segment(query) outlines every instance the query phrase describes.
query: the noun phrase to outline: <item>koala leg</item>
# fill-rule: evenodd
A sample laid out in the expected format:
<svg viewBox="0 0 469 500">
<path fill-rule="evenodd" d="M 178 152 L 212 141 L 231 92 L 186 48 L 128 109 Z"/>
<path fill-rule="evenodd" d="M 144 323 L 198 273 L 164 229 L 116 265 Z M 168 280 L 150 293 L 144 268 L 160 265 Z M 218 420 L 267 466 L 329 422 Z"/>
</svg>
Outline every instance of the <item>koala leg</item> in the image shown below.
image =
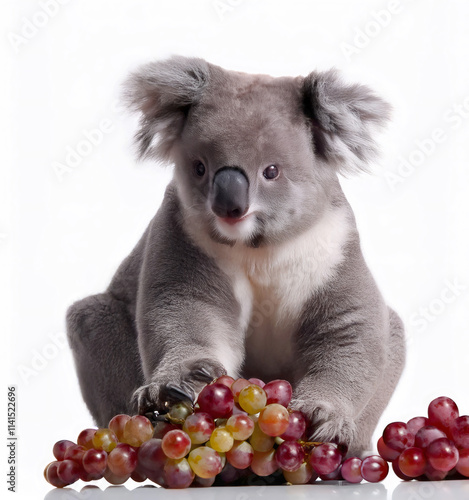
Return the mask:
<svg viewBox="0 0 469 500">
<path fill-rule="evenodd" d="M 388 362 L 386 367 L 383 371 L 381 380 L 374 394 L 357 419 L 357 433 L 353 444 L 349 452 L 350 455 L 368 454 L 371 450 L 376 449 L 376 444 L 371 443 L 372 435 L 384 410 L 388 404 L 398 382 L 404 367 L 405 361 L 405 351 L 404 326 L 402 321 L 395 311 L 389 308 L 390 320 L 390 331 L 388 357 Z"/>
<path fill-rule="evenodd" d="M 110 419 L 115 415 L 121 413 L 136 414 L 136 409 L 131 406 L 132 393 L 143 383 L 143 377 L 134 321 L 126 303 L 115 298 L 108 292 L 87 297 L 74 303 L 67 311 L 67 331 L 69 342 L 74 356 L 79 382 L 84 400 L 97 425 L 106 427 Z"/>
</svg>

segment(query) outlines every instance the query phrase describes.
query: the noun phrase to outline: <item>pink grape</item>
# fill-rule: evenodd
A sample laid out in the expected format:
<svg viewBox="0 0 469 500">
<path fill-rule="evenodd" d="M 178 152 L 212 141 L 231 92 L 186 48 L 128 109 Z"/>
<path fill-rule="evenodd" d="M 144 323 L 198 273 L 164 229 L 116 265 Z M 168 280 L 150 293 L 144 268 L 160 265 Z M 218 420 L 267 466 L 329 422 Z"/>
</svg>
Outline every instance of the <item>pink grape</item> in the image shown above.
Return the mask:
<svg viewBox="0 0 469 500">
<path fill-rule="evenodd" d="M 123 438 L 122 442 L 130 445 L 134 447 L 139 447 L 146 441 L 153 437 L 154 430 L 152 425 L 149 419 L 142 415 L 134 415 L 125 423 L 123 431 Z"/>
<path fill-rule="evenodd" d="M 124 429 L 127 422 L 132 418 L 126 414 L 118 414 L 113 417 L 110 421 L 108 425 L 109 429 L 114 432 L 120 442 L 124 442 Z"/>
<path fill-rule="evenodd" d="M 250 383 L 258 386 L 262 388 L 266 385 L 263 381 L 257 378 L 252 378 L 248 379 Z"/>
<path fill-rule="evenodd" d="M 334 472 L 338 468 L 342 461 L 342 455 L 335 445 L 328 443 L 324 443 L 314 448 L 311 453 L 309 459 L 310 464 L 319 475 L 326 475 Z"/>
<path fill-rule="evenodd" d="M 364 479 L 369 482 L 379 482 L 385 479 L 388 473 L 389 469 L 388 463 L 380 456 L 369 456 L 362 461 L 361 474 Z"/>
<path fill-rule="evenodd" d="M 194 449 L 189 453 L 188 461 L 195 474 L 203 478 L 210 478 L 215 476 L 220 473 L 223 467 L 221 458 L 218 452 L 207 446 L 201 446 Z"/>
<path fill-rule="evenodd" d="M 439 429 L 433 426 L 429 425 L 423 427 L 419 430 L 415 436 L 415 446 L 424 449 L 432 442 L 437 439 L 447 437 L 445 433 Z"/>
<path fill-rule="evenodd" d="M 56 461 L 49 463 L 44 472 L 46 480 L 53 486 L 57 488 L 62 488 L 68 484 L 61 480 L 58 475 L 58 467 L 61 462 L 59 461 Z"/>
<path fill-rule="evenodd" d="M 65 451 L 66 451 L 68 447 L 73 446 L 76 444 L 71 441 L 67 440 L 60 440 L 55 443 L 53 447 L 53 453 L 55 457 L 58 461 L 62 461 L 64 459 Z"/>
<path fill-rule="evenodd" d="M 77 445 L 72 445 L 74 446 L 69 446 L 66 450 L 64 455 L 64 459 L 67 459 L 72 460 L 78 464 L 79 465 L 81 465 L 84 454 L 86 450 L 83 446 Z"/>
<path fill-rule="evenodd" d="M 137 465 L 137 459 L 138 455 L 136 450 L 129 445 L 124 443 L 120 443 L 108 454 L 108 468 L 118 477 L 129 476 L 135 469 Z"/>
<path fill-rule="evenodd" d="M 283 475 L 286 481 L 290 482 L 292 484 L 306 484 L 312 480 L 316 480 L 318 476 L 313 470 L 309 463 L 303 462 L 298 469 L 292 472 L 287 471 L 283 469 Z"/>
<path fill-rule="evenodd" d="M 244 415 L 248 415 L 248 413 L 243 410 L 236 401 L 233 407 L 232 415 L 236 415 L 240 414 Z"/>
<path fill-rule="evenodd" d="M 263 388 L 267 396 L 267 406 L 274 403 L 282 405 L 286 408 L 290 403 L 292 396 L 292 386 L 288 381 L 284 380 L 277 379 L 270 382 L 266 384 Z"/>
<path fill-rule="evenodd" d="M 229 464 L 238 469 L 245 469 L 250 466 L 253 458 L 254 452 L 253 448 L 248 442 L 244 441 L 235 441 L 234 445 L 230 450 L 226 452 L 226 458 Z"/>
<path fill-rule="evenodd" d="M 412 447 L 404 450 L 398 459 L 399 468 L 402 473 L 406 476 L 411 478 L 415 478 L 424 474 L 426 470 L 427 464 L 427 460 L 424 451 L 420 448 L 416 447 Z"/>
<path fill-rule="evenodd" d="M 173 430 L 169 432 L 163 437 L 162 442 L 162 447 L 164 452 L 167 457 L 175 460 L 184 458 L 189 452 L 191 448 L 191 440 L 188 434 L 184 431 L 177 429 L 179 430 Z"/>
<path fill-rule="evenodd" d="M 411 419 L 407 422 L 407 427 L 410 432 L 415 436 L 418 431 L 419 430 L 423 427 L 429 425 L 429 419 L 425 417 L 419 416 Z"/>
<path fill-rule="evenodd" d="M 453 441 L 458 448 L 469 448 L 469 416 L 465 415 L 459 417 L 453 421 L 450 427 L 450 433 Z"/>
<path fill-rule="evenodd" d="M 276 450 L 275 454 L 275 458 L 277 462 L 279 468 L 291 472 L 293 472 L 299 468 L 304 461 L 305 455 L 303 448 L 300 444 L 292 440 L 284 441 Z"/>
<path fill-rule="evenodd" d="M 251 445 L 255 451 L 264 452 L 271 450 L 273 447 L 275 442 L 275 438 L 264 433 L 260 428 L 258 424 L 255 425 L 253 432 L 249 439 Z"/>
<path fill-rule="evenodd" d="M 469 448 L 465 448 L 467 449 L 460 449 L 459 452 L 459 459 L 457 464 L 456 467 L 457 472 L 466 477 L 469 477 Z"/>
<path fill-rule="evenodd" d="M 399 458 L 397 458 L 392 461 L 392 467 L 395 474 L 402 480 L 407 481 L 411 481 L 413 478 L 404 474 L 400 469 L 399 466 Z"/>
<path fill-rule="evenodd" d="M 262 432 L 270 436 L 274 436 L 274 437 L 282 435 L 287 429 L 289 424 L 289 414 L 287 409 L 283 406 L 274 402 L 265 407 L 260 413 L 258 420 L 258 425 Z"/>
<path fill-rule="evenodd" d="M 246 387 L 251 384 L 249 381 L 243 378 L 239 378 L 232 384 L 231 389 L 234 399 L 235 402 L 238 402 L 238 398 L 241 391 L 244 387 Z"/>
<path fill-rule="evenodd" d="M 167 483 L 170 488 L 185 488 L 189 487 L 192 483 L 194 479 L 195 475 L 189 464 L 188 460 L 185 458 L 181 458 L 179 459 L 169 459 L 166 463 L 164 467 L 164 471 Z"/>
<path fill-rule="evenodd" d="M 239 414 L 240 415 L 233 415 L 227 420 L 226 424 L 226 428 L 232 435 L 235 440 L 243 441 L 248 439 L 252 434 L 254 430 L 255 425 L 252 419 L 248 416 Z"/>
<path fill-rule="evenodd" d="M 442 430 L 446 433 L 451 425 L 452 421 L 459 417 L 459 411 L 457 405 L 452 399 L 443 396 L 435 399 L 430 403 L 428 409 L 429 423 L 434 426 Z"/>
<path fill-rule="evenodd" d="M 148 478 L 154 482 L 162 486 L 165 486 L 164 467 L 167 460 L 168 460 L 162 449 L 162 439 L 152 438 L 141 445 L 138 449 L 138 462 L 137 469 L 145 473 Z"/>
<path fill-rule="evenodd" d="M 287 429 L 280 437 L 285 440 L 296 440 L 302 438 L 306 429 L 306 421 L 304 415 L 299 411 L 292 411 L 289 416 L 289 423 Z"/>
<path fill-rule="evenodd" d="M 115 485 L 120 485 L 124 483 L 129 479 L 130 475 L 126 476 L 119 476 L 114 473 L 108 468 L 104 473 L 104 477 L 110 484 Z"/>
<path fill-rule="evenodd" d="M 88 428 L 80 432 L 77 439 L 77 444 L 82 446 L 86 449 L 90 449 L 94 447 L 93 446 L 92 440 L 95 434 L 97 429 Z"/>
<path fill-rule="evenodd" d="M 72 484 L 81 478 L 82 467 L 72 460 L 68 459 L 64 459 L 66 460 L 61 461 L 57 469 L 57 475 L 61 481 L 68 485 Z"/>
<path fill-rule="evenodd" d="M 428 445 L 426 449 L 426 454 L 429 464 L 435 469 L 439 471 L 448 472 L 458 463 L 459 455 L 458 450 L 452 441 L 447 438 L 439 438 Z"/>
<path fill-rule="evenodd" d="M 93 449 L 89 449 L 84 453 L 82 463 L 85 471 L 90 474 L 104 474 L 107 466 L 107 453 L 101 450 L 97 450 L 92 448 Z"/>
<path fill-rule="evenodd" d="M 377 447 L 379 455 L 386 460 L 386 461 L 391 462 L 400 456 L 400 452 L 392 449 L 387 446 L 384 442 L 384 441 L 383 437 L 380 437 L 377 444 Z"/>
<path fill-rule="evenodd" d="M 414 435 L 408 430 L 407 425 L 403 422 L 394 422 L 387 425 L 383 433 L 383 439 L 385 444 L 390 448 L 397 451 L 402 452 L 405 448 L 410 447 L 414 445 Z"/>
<path fill-rule="evenodd" d="M 428 463 L 425 475 L 429 481 L 440 481 L 445 479 L 448 473 L 444 471 L 437 470 L 434 468 L 429 464 Z"/>
<path fill-rule="evenodd" d="M 204 412 L 195 413 L 187 417 L 183 425 L 183 429 L 189 436 L 193 444 L 200 444 L 204 443 L 209 440 L 212 433 L 215 428 L 215 424 L 212 416 Z"/>
<path fill-rule="evenodd" d="M 345 460 L 342 465 L 341 472 L 343 479 L 351 483 L 360 483 L 363 479 L 361 472 L 362 462 L 360 458 L 356 457 L 352 457 Z"/>
<path fill-rule="evenodd" d="M 265 452 L 254 451 L 254 453 L 251 465 L 251 469 L 256 475 L 261 476 L 267 476 L 274 473 L 278 468 L 278 466 L 275 457 L 275 449 L 270 450 Z"/>
<path fill-rule="evenodd" d="M 226 375 L 223 375 L 215 380 L 216 383 L 220 383 L 227 386 L 227 387 L 231 388 L 231 387 L 235 380 L 231 377 Z"/>
<path fill-rule="evenodd" d="M 230 416 L 234 405 L 233 393 L 227 386 L 219 383 L 214 383 L 204 387 L 197 398 L 197 402 L 202 411 L 210 414 L 214 418 L 224 418 Z"/>
<path fill-rule="evenodd" d="M 342 465 L 338 465 L 340 466 L 329 474 L 322 474 L 319 476 L 322 481 L 338 480 L 342 480 L 341 471 Z"/>
</svg>

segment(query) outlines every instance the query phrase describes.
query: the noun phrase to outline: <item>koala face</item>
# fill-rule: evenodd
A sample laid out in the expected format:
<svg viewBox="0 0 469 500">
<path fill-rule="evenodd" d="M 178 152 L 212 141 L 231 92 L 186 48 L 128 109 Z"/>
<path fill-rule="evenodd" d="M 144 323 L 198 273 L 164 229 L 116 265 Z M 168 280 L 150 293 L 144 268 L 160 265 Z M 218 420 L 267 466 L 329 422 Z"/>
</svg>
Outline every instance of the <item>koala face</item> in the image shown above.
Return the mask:
<svg viewBox="0 0 469 500">
<path fill-rule="evenodd" d="M 126 96 L 130 106 L 141 113 L 141 128 L 137 136 L 141 156 L 172 161 L 175 166 L 175 177 L 179 195 L 188 217 L 213 240 L 230 245 L 240 243 L 254 247 L 276 243 L 290 239 L 312 225 L 327 205 L 326 200 L 334 197 L 338 170 L 360 169 L 376 151 L 369 132 L 373 125 L 380 125 L 388 116 L 388 106 L 364 86 L 344 86 L 334 72 L 312 73 L 307 77 L 281 78 L 228 71 L 199 59 L 174 57 L 166 61 L 149 64 L 129 78 Z"/>
</svg>

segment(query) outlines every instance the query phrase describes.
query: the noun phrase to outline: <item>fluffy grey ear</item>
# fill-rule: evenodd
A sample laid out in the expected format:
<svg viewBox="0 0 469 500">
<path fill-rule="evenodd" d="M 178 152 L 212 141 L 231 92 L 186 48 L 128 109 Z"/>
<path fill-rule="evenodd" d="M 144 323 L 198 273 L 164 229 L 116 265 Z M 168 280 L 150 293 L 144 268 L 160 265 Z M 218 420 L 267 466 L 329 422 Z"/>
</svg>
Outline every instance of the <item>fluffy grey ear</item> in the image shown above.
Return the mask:
<svg viewBox="0 0 469 500">
<path fill-rule="evenodd" d="M 151 157 L 161 161 L 170 159 L 173 144 L 182 130 L 189 108 L 198 101 L 209 77 L 209 64 L 203 59 L 174 56 L 166 60 L 149 63 L 142 66 L 128 78 L 124 85 L 124 99 L 130 109 L 141 113 L 140 128 L 135 137 L 138 148 L 139 158 L 147 158 Z"/>
<path fill-rule="evenodd" d="M 346 84 L 342 82 L 336 69 L 323 72 L 312 72 L 303 81 L 303 102 L 304 110 L 311 124 L 314 147 L 317 154 L 342 173 L 366 170 L 367 164 L 377 156 L 377 145 L 373 137 L 374 129 L 383 125 L 389 120 L 391 107 L 366 86 L 357 84 Z"/>
</svg>

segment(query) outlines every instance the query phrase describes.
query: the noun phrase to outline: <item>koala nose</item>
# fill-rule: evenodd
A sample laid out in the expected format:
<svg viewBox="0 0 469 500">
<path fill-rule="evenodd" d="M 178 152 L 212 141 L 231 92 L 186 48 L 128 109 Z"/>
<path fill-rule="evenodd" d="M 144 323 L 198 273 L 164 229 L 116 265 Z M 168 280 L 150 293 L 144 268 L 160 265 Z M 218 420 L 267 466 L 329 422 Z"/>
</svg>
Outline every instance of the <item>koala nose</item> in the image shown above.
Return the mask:
<svg viewBox="0 0 469 500">
<path fill-rule="evenodd" d="M 248 197 L 249 191 L 249 182 L 243 171 L 236 167 L 224 167 L 216 172 L 213 181 L 213 187 L 212 210 L 219 217 L 236 219 L 242 217 L 247 211 L 249 207 L 249 201 Z"/>
</svg>

